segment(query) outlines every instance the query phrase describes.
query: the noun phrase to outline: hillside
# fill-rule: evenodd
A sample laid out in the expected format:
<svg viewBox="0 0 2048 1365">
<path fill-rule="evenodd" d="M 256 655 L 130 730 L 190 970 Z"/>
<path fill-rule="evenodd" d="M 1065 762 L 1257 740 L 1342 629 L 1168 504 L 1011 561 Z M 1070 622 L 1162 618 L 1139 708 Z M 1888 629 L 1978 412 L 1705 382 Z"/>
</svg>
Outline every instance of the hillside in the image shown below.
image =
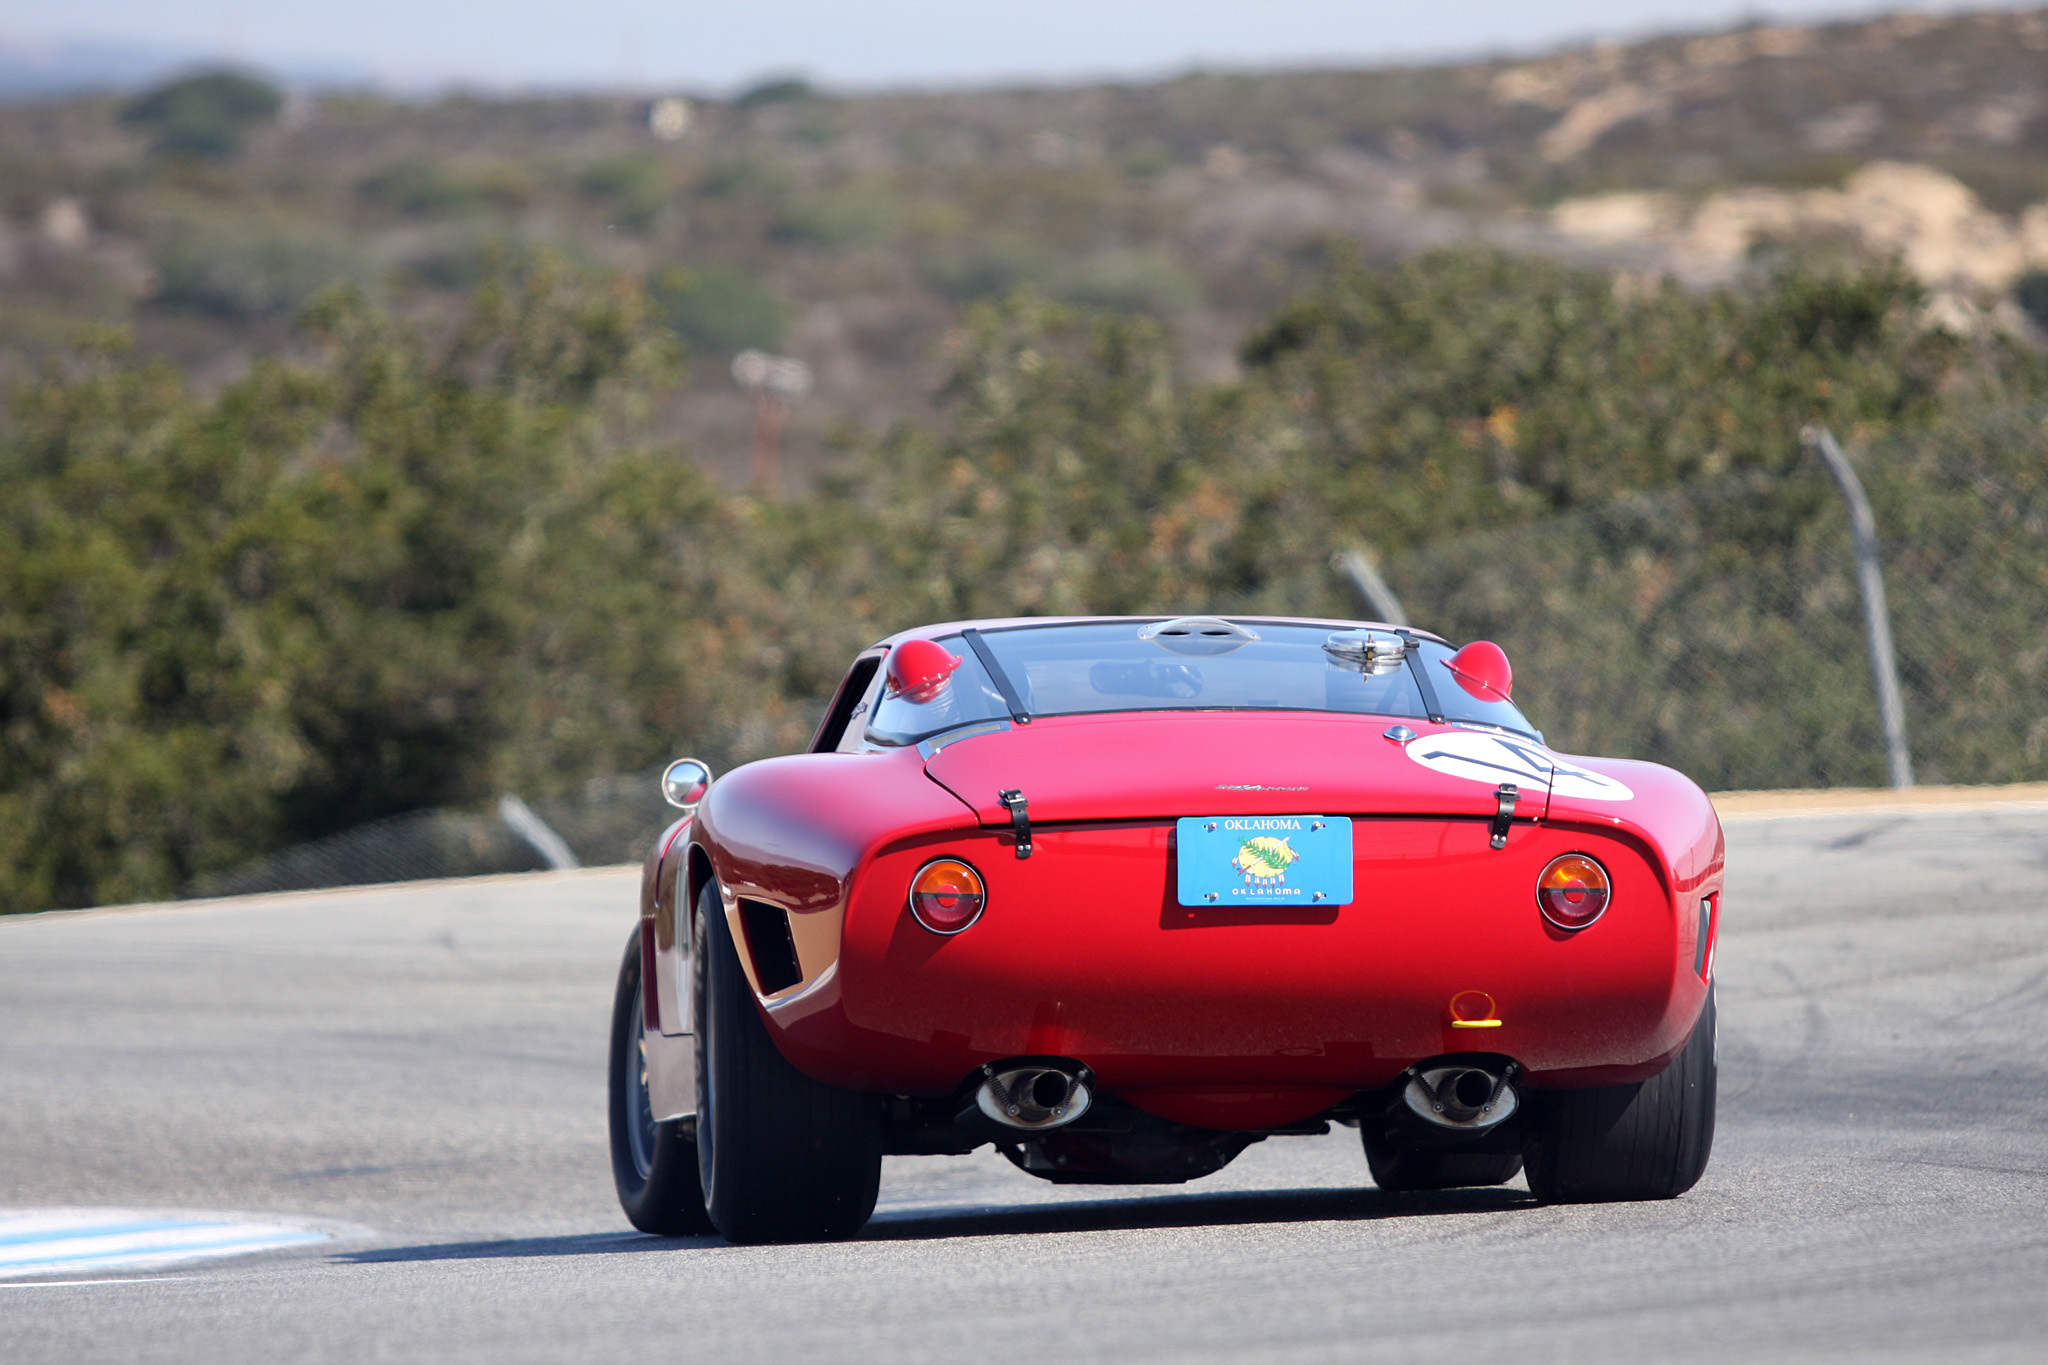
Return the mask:
<svg viewBox="0 0 2048 1365">
<path fill-rule="evenodd" d="M 1810 426 L 1838 434 L 1876 509 L 1915 772 L 1928 783 L 2048 779 L 2048 105 L 2048 13 L 1682 37 L 1506 64 L 1190 78 L 1144 86 L 835 98 L 786 81 L 725 101 L 292 98 L 247 73 L 200 74 L 132 97 L 0 106 L 0 670 L 0 911 L 157 897 L 235 881 L 254 859 L 364 829 L 421 829 L 441 867 L 478 867 L 495 798 L 515 792 L 587 830 L 636 828 L 659 810 L 595 817 L 682 745 L 720 767 L 801 747 L 851 654 L 911 621 L 1072 612 L 1350 615 L 1361 607 L 1334 554 L 1368 550 L 1420 624 L 1508 650 L 1518 699 L 1559 749 L 1664 761 L 1711 788 L 1870 785 L 1886 775 L 1842 504 L 1801 438 Z M 747 345 L 801 357 L 819 381 L 795 412 L 781 498 L 745 493 L 748 412 L 728 369 Z"/>
<path fill-rule="evenodd" d="M 1247 327 L 1328 272 L 1333 243 L 1380 262 L 1466 238 L 1703 284 L 1731 277 L 1772 246 L 1902 254 L 1956 326 L 2028 327 L 2010 296 L 2048 260 L 2048 11 L 1739 31 L 1568 51 L 1537 60 L 1387 69 L 1189 76 L 1156 84 L 840 97 L 784 82 L 731 101 L 606 99 L 396 101 L 350 94 L 294 100 L 242 120 L 224 145 L 188 146 L 120 99 L 76 99 L 0 106 L 0 376 L 22 377 L 90 324 L 115 324 L 213 390 L 246 370 L 250 357 L 291 347 L 293 311 L 323 282 L 350 278 L 414 320 L 448 319 L 492 263 L 546 249 L 634 277 L 690 350 L 692 377 L 657 416 L 657 428 L 732 482 L 743 468 L 748 409 L 725 372 L 736 348 L 761 345 L 808 360 L 819 384 L 791 421 L 790 460 L 812 470 L 834 459 L 835 431 L 927 416 L 966 302 L 1028 284 L 1055 299 L 1147 312 L 1170 324 L 1192 378 L 1231 375 Z"/>
</svg>

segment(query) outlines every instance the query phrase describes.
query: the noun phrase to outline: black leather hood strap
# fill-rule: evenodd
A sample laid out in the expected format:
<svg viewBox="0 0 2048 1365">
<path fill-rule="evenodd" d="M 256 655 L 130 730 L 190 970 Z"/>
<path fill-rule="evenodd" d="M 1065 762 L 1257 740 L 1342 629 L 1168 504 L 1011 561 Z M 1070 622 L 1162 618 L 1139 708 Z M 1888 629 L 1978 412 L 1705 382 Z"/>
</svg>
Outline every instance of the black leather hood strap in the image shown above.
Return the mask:
<svg viewBox="0 0 2048 1365">
<path fill-rule="evenodd" d="M 999 801 L 1010 814 L 1013 832 L 1016 840 L 1016 856 L 1019 860 L 1028 859 L 1032 854 L 1032 836 L 1025 795 L 1018 789 L 1003 789 L 998 794 Z"/>
<path fill-rule="evenodd" d="M 1491 847 L 1496 850 L 1505 848 L 1508 834 L 1519 797 L 1519 789 L 1515 784 L 1503 783 L 1496 789 L 1497 811 L 1490 821 Z"/>
</svg>

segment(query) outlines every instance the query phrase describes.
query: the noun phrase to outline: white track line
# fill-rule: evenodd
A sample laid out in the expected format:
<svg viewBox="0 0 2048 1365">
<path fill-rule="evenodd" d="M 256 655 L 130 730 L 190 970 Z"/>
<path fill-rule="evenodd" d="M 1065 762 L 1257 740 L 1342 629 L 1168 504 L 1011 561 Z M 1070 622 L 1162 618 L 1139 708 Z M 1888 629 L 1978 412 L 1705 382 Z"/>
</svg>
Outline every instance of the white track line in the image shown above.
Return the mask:
<svg viewBox="0 0 2048 1365">
<path fill-rule="evenodd" d="M 116 1277 L 75 1280 L 40 1280 L 0 1281 L 0 1290 L 40 1288 L 75 1287 L 94 1287 L 107 1285 L 156 1284 L 175 1282 L 183 1282 L 206 1278 L 201 1276 L 181 1275 Z"/>
<path fill-rule="evenodd" d="M 135 1269 L 177 1265 L 207 1258 L 246 1254 L 329 1241 L 332 1234 L 299 1226 L 249 1221 L 220 1216 L 143 1214 L 120 1210 L 0 1211 L 0 1280 L 21 1280 L 53 1274 Z"/>
</svg>

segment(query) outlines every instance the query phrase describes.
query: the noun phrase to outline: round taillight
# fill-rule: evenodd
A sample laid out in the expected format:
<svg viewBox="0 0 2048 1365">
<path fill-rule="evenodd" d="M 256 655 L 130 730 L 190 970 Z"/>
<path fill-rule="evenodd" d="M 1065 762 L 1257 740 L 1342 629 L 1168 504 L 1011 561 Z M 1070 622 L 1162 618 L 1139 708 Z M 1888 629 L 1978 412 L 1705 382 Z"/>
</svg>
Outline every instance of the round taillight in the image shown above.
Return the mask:
<svg viewBox="0 0 2048 1365">
<path fill-rule="evenodd" d="M 1605 911 L 1611 896 L 1611 884 L 1605 869 L 1591 857 L 1576 853 L 1564 855 L 1550 862 L 1540 877 L 1537 890 L 1539 908 L 1546 919 L 1561 929 L 1576 930 L 1589 926 Z"/>
<path fill-rule="evenodd" d="M 986 904 L 985 888 L 979 873 L 965 862 L 955 859 L 939 859 L 924 865 L 913 878 L 909 895 L 909 909 L 919 923 L 928 930 L 943 935 L 955 934 L 974 924 Z"/>
</svg>

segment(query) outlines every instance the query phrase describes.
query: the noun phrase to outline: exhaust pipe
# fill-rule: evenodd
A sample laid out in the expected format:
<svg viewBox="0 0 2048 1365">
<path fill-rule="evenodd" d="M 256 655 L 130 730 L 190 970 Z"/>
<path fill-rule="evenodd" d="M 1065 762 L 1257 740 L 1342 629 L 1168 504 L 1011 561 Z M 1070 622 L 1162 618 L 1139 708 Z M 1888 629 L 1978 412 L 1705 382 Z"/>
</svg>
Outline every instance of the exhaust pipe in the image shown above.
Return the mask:
<svg viewBox="0 0 2048 1365">
<path fill-rule="evenodd" d="M 1511 1080 L 1520 1068 L 1511 1061 L 1499 1070 L 1472 1064 L 1443 1064 L 1415 1071 L 1404 1088 L 1402 1097 L 1411 1112 L 1435 1127 L 1475 1133 L 1494 1127 L 1514 1113 L 1520 1100 Z"/>
<path fill-rule="evenodd" d="M 1085 1114 L 1092 1103 L 1092 1073 L 1085 1067 L 1064 1063 L 1035 1061 L 989 1064 L 979 1069 L 982 1078 L 974 1099 L 982 1115 L 1007 1128 L 1025 1131 L 1044 1131 L 1065 1126 Z"/>
</svg>

